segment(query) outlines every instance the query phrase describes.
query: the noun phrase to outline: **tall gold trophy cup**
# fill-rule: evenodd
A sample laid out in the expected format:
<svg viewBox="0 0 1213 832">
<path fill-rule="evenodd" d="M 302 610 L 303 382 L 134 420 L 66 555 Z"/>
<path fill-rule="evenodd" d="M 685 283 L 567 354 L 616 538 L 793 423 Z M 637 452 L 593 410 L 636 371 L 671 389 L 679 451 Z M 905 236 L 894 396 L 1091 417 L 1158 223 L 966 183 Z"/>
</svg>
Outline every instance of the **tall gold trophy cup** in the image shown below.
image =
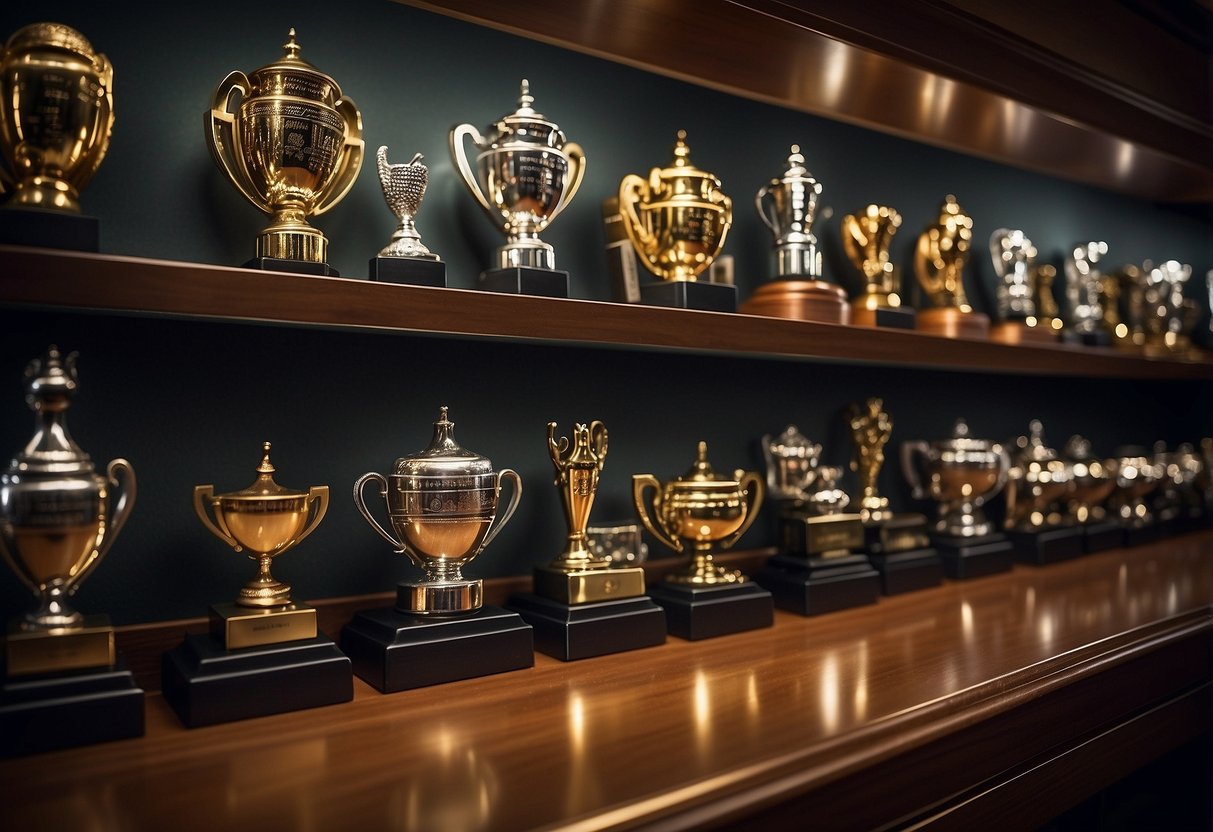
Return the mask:
<svg viewBox="0 0 1213 832">
<path fill-rule="evenodd" d="M 989 331 L 989 317 L 973 310 L 967 299 L 963 283 L 963 270 L 967 261 L 972 239 L 972 218 L 963 211 L 954 196 L 949 193 L 940 206 L 938 220 L 924 230 L 917 240 L 914 263 L 916 277 L 933 306 L 918 312 L 917 330 L 953 338 L 986 339 Z"/>
<path fill-rule="evenodd" d="M 914 329 L 916 316 L 915 310 L 903 303 L 899 290 L 900 276 L 890 257 L 889 250 L 894 236 L 902 224 L 902 217 L 894 208 L 870 203 L 861 211 L 843 217 L 841 233 L 844 251 L 851 262 L 863 276 L 865 289 L 852 303 L 852 323 L 863 326 L 876 326 Z"/>
</svg>

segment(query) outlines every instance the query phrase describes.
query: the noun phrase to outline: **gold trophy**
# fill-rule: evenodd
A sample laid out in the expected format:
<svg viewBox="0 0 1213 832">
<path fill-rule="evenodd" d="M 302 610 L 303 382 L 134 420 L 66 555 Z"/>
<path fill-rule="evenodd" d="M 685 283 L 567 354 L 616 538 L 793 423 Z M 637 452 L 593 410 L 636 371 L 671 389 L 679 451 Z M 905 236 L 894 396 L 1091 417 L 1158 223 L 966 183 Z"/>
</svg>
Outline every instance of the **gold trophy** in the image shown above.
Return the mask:
<svg viewBox="0 0 1213 832">
<path fill-rule="evenodd" d="M 206 138 L 214 159 L 236 188 L 254 205 L 274 219 L 257 237 L 255 258 L 247 266 L 336 275 L 327 265 L 327 239 L 307 222 L 309 217 L 321 215 L 339 202 L 353 186 L 363 162 L 362 119 L 353 101 L 342 94 L 337 82 L 302 59 L 294 28 L 290 30 L 282 58 L 248 74 L 235 70 L 220 83 L 214 94 L 211 109 L 204 114 Z"/>
<path fill-rule="evenodd" d="M 1059 313 L 1059 308 L 1053 293 L 1052 287 L 1057 275 L 1056 267 L 1050 264 L 1036 263 L 1031 270 L 1031 287 L 1036 306 L 1038 327 L 1054 333 L 1054 341 L 1062 333 L 1064 323 Z M 1116 305 L 1115 295 L 1113 296 L 1112 307 Z"/>
<path fill-rule="evenodd" d="M 852 302 L 851 322 L 857 325 L 914 328 L 916 311 L 904 305 L 898 291 L 899 277 L 897 270 L 890 260 L 889 250 L 894 236 L 902 223 L 902 216 L 892 207 L 869 204 L 860 212 L 844 216 L 842 222 L 842 242 L 847 256 L 865 278 L 865 291 Z"/>
<path fill-rule="evenodd" d="M 916 277 L 935 307 L 918 311 L 917 330 L 947 337 L 985 339 L 989 330 L 988 316 L 974 311 L 967 300 L 963 284 L 963 273 L 972 240 L 972 219 L 962 211 L 954 196 L 949 194 L 941 205 L 937 222 L 927 227 L 918 238 L 914 261 Z"/>
<path fill-rule="evenodd" d="M 274 579 L 270 570 L 272 560 L 297 545 L 314 531 L 326 514 L 329 500 L 329 486 L 313 486 L 305 492 L 284 488 L 274 481 L 275 468 L 270 460 L 271 443 L 265 442 L 255 481 L 248 488 L 216 496 L 213 485 L 197 485 L 194 492 L 194 508 L 199 519 L 208 530 L 239 553 L 244 552 L 258 563 L 258 574 L 241 588 L 235 602 L 212 605 L 210 614 L 212 635 L 229 649 L 234 649 L 317 637 L 316 609 L 292 603 L 290 585 Z"/>
</svg>

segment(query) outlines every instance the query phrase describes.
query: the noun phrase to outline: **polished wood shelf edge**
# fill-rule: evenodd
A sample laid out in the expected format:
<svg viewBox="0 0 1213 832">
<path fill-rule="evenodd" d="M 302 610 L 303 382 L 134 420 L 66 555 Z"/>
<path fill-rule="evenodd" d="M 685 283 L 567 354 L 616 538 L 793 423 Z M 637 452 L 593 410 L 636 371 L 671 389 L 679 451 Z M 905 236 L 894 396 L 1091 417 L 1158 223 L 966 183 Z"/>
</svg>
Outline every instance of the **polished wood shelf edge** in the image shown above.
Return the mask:
<svg viewBox="0 0 1213 832">
<path fill-rule="evenodd" d="M 1156 360 L 1105 349 L 1065 345 L 1008 345 L 984 341 L 951 339 L 921 333 L 613 303 L 386 284 L 366 280 L 315 277 L 164 260 L 0 245 L 0 304 L 378 330 L 644 349 L 652 349 L 1011 374 L 1186 380 L 1213 379 L 1213 361 Z"/>
</svg>

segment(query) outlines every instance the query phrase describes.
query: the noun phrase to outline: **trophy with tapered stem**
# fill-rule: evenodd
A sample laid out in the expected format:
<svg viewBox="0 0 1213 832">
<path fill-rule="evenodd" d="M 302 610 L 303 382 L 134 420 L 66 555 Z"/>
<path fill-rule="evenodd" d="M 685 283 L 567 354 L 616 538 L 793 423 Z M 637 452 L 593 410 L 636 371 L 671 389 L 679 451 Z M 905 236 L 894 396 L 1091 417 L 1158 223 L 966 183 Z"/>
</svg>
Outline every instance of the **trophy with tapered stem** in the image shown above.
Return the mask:
<svg viewBox="0 0 1213 832">
<path fill-rule="evenodd" d="M 963 283 L 963 272 L 971 245 L 973 221 L 961 208 L 954 196 L 949 194 L 941 204 L 937 220 L 923 231 L 917 241 L 914 258 L 915 274 L 921 286 L 933 305 L 918 312 L 917 330 L 947 337 L 985 339 L 989 331 L 989 320 L 987 316 L 974 310 L 967 299 Z"/>
<path fill-rule="evenodd" d="M 914 329 L 916 317 L 915 310 L 904 304 L 899 292 L 900 276 L 896 267 L 891 261 L 889 250 L 894 236 L 902 224 L 902 217 L 894 208 L 869 203 L 863 210 L 842 217 L 842 243 L 848 258 L 863 276 L 866 289 L 852 301 L 851 319 L 855 325 Z"/>
<path fill-rule="evenodd" d="M 380 146 L 376 155 L 377 168 L 384 200 L 398 223 L 389 243 L 368 263 L 370 279 L 396 283 L 441 287 L 446 287 L 446 264 L 423 243 L 415 222 L 428 186 L 428 167 L 422 163 L 423 155 L 417 152 L 408 163 L 390 163 L 387 159 L 387 146 Z"/>
</svg>

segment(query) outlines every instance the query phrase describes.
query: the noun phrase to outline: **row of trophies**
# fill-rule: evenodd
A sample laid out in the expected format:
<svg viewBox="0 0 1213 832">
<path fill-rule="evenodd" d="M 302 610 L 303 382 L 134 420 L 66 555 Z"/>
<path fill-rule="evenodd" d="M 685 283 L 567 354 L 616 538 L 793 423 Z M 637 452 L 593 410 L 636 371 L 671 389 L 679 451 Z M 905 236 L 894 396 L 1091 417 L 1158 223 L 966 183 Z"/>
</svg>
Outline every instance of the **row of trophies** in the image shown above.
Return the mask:
<svg viewBox="0 0 1213 832">
<path fill-rule="evenodd" d="M 353 672 L 383 693 L 530 667 L 535 649 L 567 661 L 663 644 L 668 634 L 694 641 L 772 625 L 774 605 L 808 616 L 875 602 L 877 598 L 1009 569 L 1016 558 L 1040 565 L 1099 550 L 1153 540 L 1161 531 L 1194 528 L 1213 515 L 1213 444 L 1100 459 L 1076 436 L 1061 455 L 1044 445 L 1039 421 L 1010 448 L 971 436 L 963 419 L 950 439 L 902 444 L 903 471 L 917 497 L 938 503 L 938 519 L 892 511 L 876 485 L 894 422 L 876 397 L 846 413 L 861 494 L 855 507 L 840 485 L 841 467 L 820 465 L 821 448 L 792 427 L 762 440 L 767 476 L 752 471 L 716 472 L 703 441 L 688 472 L 663 482 L 650 473 L 632 475 L 633 506 L 643 527 L 665 547 L 687 558 L 686 566 L 647 588 L 644 571 L 593 549 L 586 530 L 608 452 L 608 431 L 601 421 L 575 425 L 568 438 L 547 424 L 546 446 L 569 529 L 563 550 L 533 573 L 533 591 L 514 594 L 503 608 L 485 604 L 482 581 L 462 573 L 508 524 L 522 496 L 520 475 L 460 446 L 444 406 L 426 449 L 397 459 L 387 474 L 368 472 L 353 484 L 353 502 L 377 535 L 421 569 L 421 579 L 399 583 L 395 606 L 358 611 L 341 632 L 340 647 L 317 629 L 317 610 L 293 599 L 291 587 L 271 574 L 272 560 L 304 541 L 326 516 L 329 487 L 296 490 L 277 484 L 267 441 L 252 485 L 218 495 L 211 484 L 194 488 L 196 516 L 215 537 L 257 562 L 257 572 L 232 601 L 211 606 L 209 635 L 191 635 L 162 658 L 163 695 L 189 727 L 350 700 Z M 38 599 L 38 606 L 9 627 L 0 700 L 0 751 L 16 754 L 142 734 L 143 696 L 115 648 L 114 631 L 106 616 L 82 616 L 69 600 L 110 549 L 134 507 L 135 474 L 126 459 L 112 460 L 102 477 L 68 432 L 65 416 L 78 386 L 75 358 L 52 347 L 26 371 L 26 400 L 37 416 L 35 434 L 0 477 L 0 555 Z M 769 497 L 781 549 L 751 578 L 714 561 L 749 529 Z M 1001 531 L 986 519 L 982 506 L 1006 488 L 1006 519 Z M 380 500 L 365 497 L 373 484 Z"/>
<path fill-rule="evenodd" d="M 971 307 L 962 280 L 973 237 L 973 221 L 950 194 L 915 244 L 913 271 L 932 306 L 916 311 L 903 301 L 889 248 L 903 219 L 893 207 L 872 204 L 842 219 L 842 247 L 866 283 L 855 300 L 823 274 L 821 251 L 813 231 L 822 185 L 808 170 L 798 147 L 793 146 L 782 174 L 757 191 L 757 213 L 774 237 L 775 279 L 764 284 L 741 307 L 741 312 L 837 323 L 912 328 L 940 335 L 1017 343 L 1065 340 L 1180 358 L 1196 355 L 1190 338 L 1202 310 L 1184 291 L 1193 269 L 1174 260 L 1104 274 L 1098 265 L 1109 249 L 1101 240 L 1075 245 L 1065 263 L 1068 316 L 1063 321 L 1053 294 L 1054 266 L 1037 262 L 1037 250 L 1022 231 L 1002 228 L 990 235 L 990 250 L 997 278 L 997 324 Z M 308 220 L 327 211 L 350 192 L 365 156 L 361 113 L 333 79 L 303 60 L 292 28 L 281 59 L 248 73 L 233 71 L 219 84 L 204 119 L 206 140 L 216 162 L 239 192 L 273 220 L 259 233 L 250 267 L 335 276 L 327 261 L 327 239 Z M 5 239 L 28 244 L 97 249 L 97 221 L 80 215 L 79 194 L 106 154 L 113 122 L 113 67 L 80 33 L 59 23 L 27 25 L 10 38 L 0 58 L 5 106 L 0 107 L 0 149 L 11 194 Z M 479 289 L 568 297 L 568 274 L 555 268 L 554 250 L 538 236 L 570 203 L 584 179 L 586 156 L 553 122 L 537 111 L 525 79 L 517 107 L 482 132 L 467 122 L 451 129 L 448 144 L 455 169 L 477 203 L 506 238 L 493 267 L 480 274 Z M 736 288 L 723 268 L 721 282 L 701 279 L 718 259 L 734 216 L 719 177 L 692 164 L 685 132 L 679 130 L 670 166 L 623 177 L 616 194 L 602 204 L 615 299 L 717 311 L 738 311 Z M 368 265 L 372 280 L 446 287 L 445 263 L 422 242 L 415 222 L 429 178 L 419 153 L 407 164 L 388 163 L 386 146 L 378 148 L 377 167 L 384 198 L 399 223 L 389 243 Z M 636 262 L 658 279 L 641 282 Z"/>
</svg>

